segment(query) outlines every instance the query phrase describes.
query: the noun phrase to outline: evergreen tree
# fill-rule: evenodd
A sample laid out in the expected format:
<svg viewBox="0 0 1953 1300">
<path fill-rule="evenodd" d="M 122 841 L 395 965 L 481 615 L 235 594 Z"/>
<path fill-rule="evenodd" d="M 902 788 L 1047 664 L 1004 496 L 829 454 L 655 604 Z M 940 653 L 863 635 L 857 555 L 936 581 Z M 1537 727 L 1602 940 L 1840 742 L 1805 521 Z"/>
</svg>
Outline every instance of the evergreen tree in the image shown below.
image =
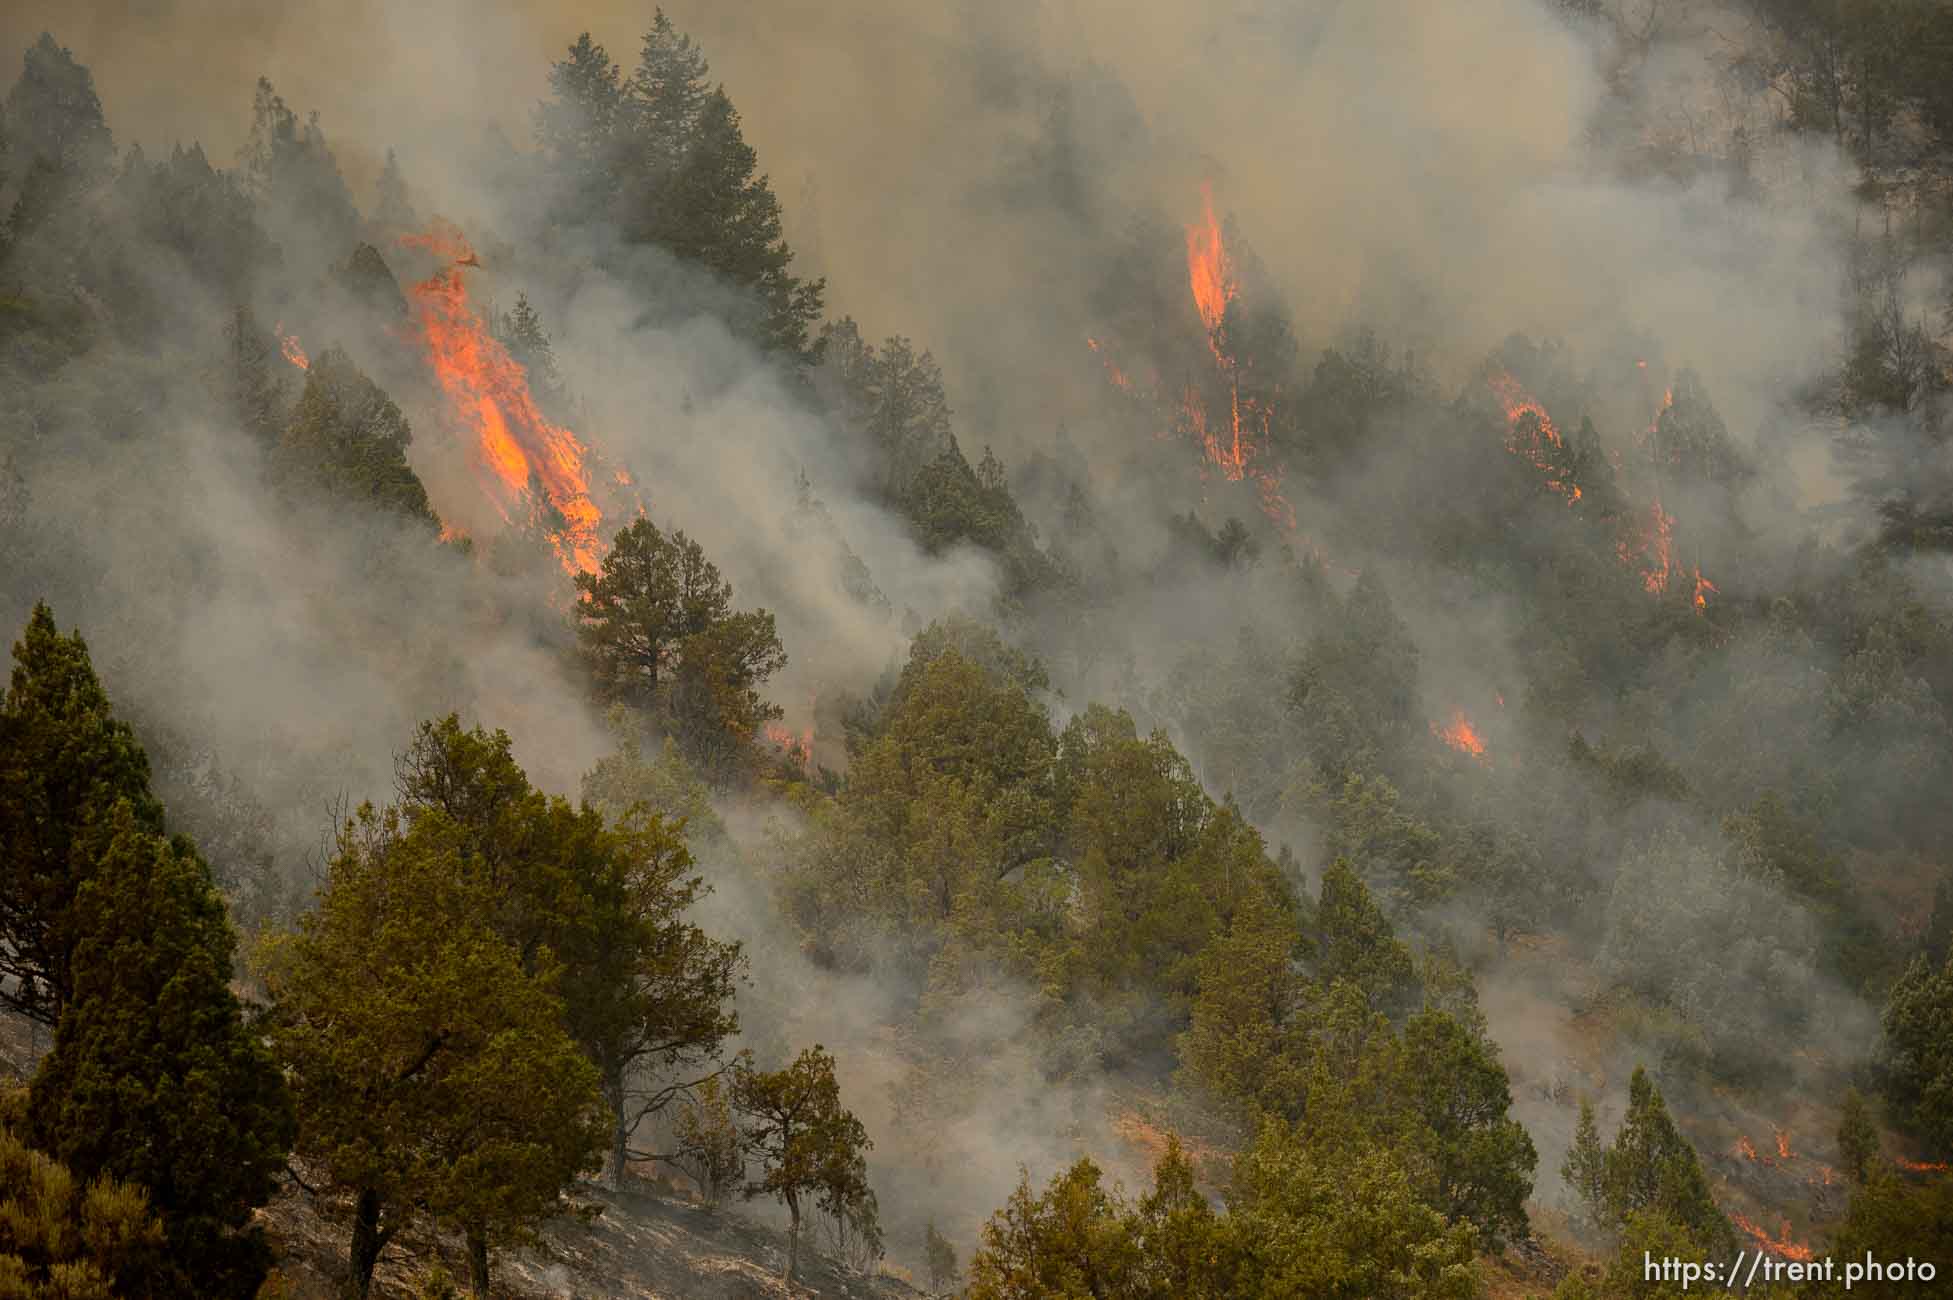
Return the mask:
<svg viewBox="0 0 1953 1300">
<path fill-rule="evenodd" d="M 1605 1151 L 1600 1141 L 1593 1106 L 1589 1099 L 1582 1097 L 1574 1138 L 1561 1167 L 1561 1175 L 1567 1186 L 1576 1196 L 1587 1220 L 1598 1224 L 1606 1219 L 1605 1184 Z"/>
<path fill-rule="evenodd" d="M 678 741 L 682 751 L 716 784 L 727 785 L 740 770 L 762 725 L 782 712 L 762 699 L 758 688 L 787 662 L 769 611 L 736 612 L 732 607 L 732 589 L 698 544 L 679 531 L 666 535 L 643 517 L 619 532 L 597 575 L 579 574 L 578 635 L 599 698 L 644 710 Z"/>
<path fill-rule="evenodd" d="M 316 247 L 333 262 L 356 243 L 362 222 L 315 113 L 303 122 L 277 93 L 268 79 L 260 77 L 254 93 L 252 126 L 242 162 L 253 192 L 266 210 L 268 228 L 281 240 L 297 236 L 302 244 Z"/>
<path fill-rule="evenodd" d="M 89 70 L 78 62 L 70 52 L 45 31 L 24 53 L 22 73 L 6 99 L 9 143 L 15 157 L 48 162 L 65 172 L 81 175 L 106 165 L 113 155 L 113 144 Z"/>
<path fill-rule="evenodd" d="M 1659 1091 L 1642 1066 L 1631 1075 L 1628 1109 L 1620 1131 L 1603 1160 L 1605 1199 L 1613 1226 L 1623 1226 L 1634 1213 L 1655 1210 L 1685 1228 L 1700 1242 L 1717 1247 L 1731 1234 L 1727 1222 L 1715 1205 L 1695 1152 L 1674 1125 Z"/>
<path fill-rule="evenodd" d="M 1841 1107 L 1837 1141 L 1846 1176 L 1854 1183 L 1864 1183 L 1873 1171 L 1880 1149 L 1878 1132 L 1863 1095 L 1855 1087 L 1848 1089 Z"/>
<path fill-rule="evenodd" d="M 73 998 L 75 949 L 82 937 L 74 911 L 80 889 L 90 876 L 112 814 L 122 806 L 137 826 L 159 837 L 164 831 L 163 809 L 150 792 L 148 759 L 128 725 L 115 717 L 79 632 L 61 637 L 48 606 L 39 603 L 13 650 L 15 664 L 0 715 L 0 1005 L 53 1028 Z"/>
<path fill-rule="evenodd" d="M 761 1172 L 742 1189 L 746 1199 L 769 1195 L 785 1203 L 790 1213 L 789 1249 L 784 1279 L 790 1289 L 794 1280 L 804 1213 L 811 1207 L 832 1216 L 872 1208 L 873 1196 L 866 1179 L 865 1152 L 873 1146 L 858 1119 L 841 1105 L 833 1058 L 818 1045 L 802 1052 L 788 1068 L 772 1072 L 755 1071 L 742 1063 L 732 1075 L 731 1104 L 741 1117 L 743 1144 Z"/>
<path fill-rule="evenodd" d="M 652 244 L 714 273 L 738 292 L 743 303 L 730 314 L 735 333 L 802 366 L 818 358 L 810 330 L 820 316 L 824 284 L 791 275 L 792 251 L 783 238 L 780 205 L 741 130 L 738 114 L 724 90 L 707 83 L 708 66 L 699 48 L 659 10 L 642 43 L 637 71 L 626 81 L 603 48 L 584 35 L 551 70 L 552 98 L 537 112 L 536 131 L 549 161 L 565 181 L 572 217 L 609 219 L 628 244 Z"/>
<path fill-rule="evenodd" d="M 376 186 L 376 202 L 373 222 L 381 231 L 395 234 L 418 229 L 420 222 L 411 201 L 409 188 L 400 170 L 395 150 L 390 147 L 386 153 L 384 168 Z"/>
<path fill-rule="evenodd" d="M 424 487 L 405 456 L 412 437 L 411 426 L 389 396 L 361 372 L 343 351 L 334 347 L 311 361 L 305 385 L 272 457 L 274 473 L 285 486 L 308 486 L 342 502 L 365 504 L 432 532 L 440 528 Z"/>
<path fill-rule="evenodd" d="M 596 1073 L 564 1029 L 553 964 L 526 970 L 522 954 L 488 924 L 506 907 L 478 872 L 464 869 L 468 833 L 441 810 L 425 809 L 408 824 L 365 807 L 343 827 L 316 911 L 300 919 L 297 930 L 269 938 L 259 964 L 274 1003 L 271 1039 L 299 1100 L 299 1151 L 354 1201 L 349 1256 L 355 1293 L 367 1296 L 376 1262 L 400 1230 L 423 1210 L 463 1231 L 475 1296 L 487 1296 L 490 1249 L 526 1239 L 535 1224 L 559 1211 L 561 1189 L 574 1175 L 594 1167 L 605 1140 Z"/>
<path fill-rule="evenodd" d="M 1889 993 L 1882 1015 L 1881 1065 L 1887 1093 L 1899 1124 L 1927 1145 L 1936 1161 L 1953 1155 L 1953 1031 L 1953 958 L 1936 968 L 1922 955 L 1916 955 Z"/>
<path fill-rule="evenodd" d="M 42 1152 L 31 1149 L 8 1127 L 0 1124 L 0 1294 L 12 1300 L 101 1300 L 158 1294 L 164 1251 L 163 1231 L 141 1187 L 107 1178 L 85 1181 Z"/>
<path fill-rule="evenodd" d="M 224 394 L 232 417 L 267 450 L 276 445 L 286 420 L 287 392 L 284 373 L 291 365 L 281 355 L 276 339 L 261 327 L 248 305 L 236 306 L 225 331 L 228 346 L 224 374 Z"/>
<path fill-rule="evenodd" d="M 951 1242 L 941 1234 L 933 1221 L 925 1226 L 925 1256 L 930 1278 L 931 1291 L 940 1294 L 954 1287 L 959 1277 L 957 1254 Z"/>
<path fill-rule="evenodd" d="M 107 1176 L 142 1185 L 163 1220 L 176 1279 L 170 1294 L 252 1297 L 269 1267 L 269 1252 L 250 1222 L 253 1209 L 268 1200 L 292 1139 L 293 1117 L 283 1080 L 244 1020 L 230 985 L 234 935 L 205 865 L 186 840 L 168 841 L 141 825 L 125 800 L 100 828 L 93 870 L 77 891 L 73 909 L 72 992 L 31 1090 L 29 1115 L 34 1141 L 84 1179 Z"/>
</svg>

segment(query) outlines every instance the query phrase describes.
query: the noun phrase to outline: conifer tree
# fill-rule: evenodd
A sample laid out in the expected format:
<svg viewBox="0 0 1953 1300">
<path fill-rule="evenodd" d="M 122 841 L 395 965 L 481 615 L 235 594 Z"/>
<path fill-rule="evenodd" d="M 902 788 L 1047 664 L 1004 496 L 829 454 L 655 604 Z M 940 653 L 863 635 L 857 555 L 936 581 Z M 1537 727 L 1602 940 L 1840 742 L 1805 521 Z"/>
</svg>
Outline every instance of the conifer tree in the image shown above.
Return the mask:
<svg viewBox="0 0 1953 1300">
<path fill-rule="evenodd" d="M 305 386 L 272 458 L 275 475 L 287 486 L 309 486 L 341 501 L 366 504 L 432 531 L 440 527 L 423 485 L 404 454 L 413 437 L 409 423 L 390 397 L 359 370 L 343 350 L 333 348 L 312 360 Z"/>
<path fill-rule="evenodd" d="M 125 805 L 134 824 L 156 836 L 164 832 L 163 808 L 150 792 L 148 759 L 129 726 L 115 717 L 79 632 L 62 637 L 47 606 L 39 602 L 13 652 L 15 663 L 0 715 L 0 1005 L 53 1028 L 73 996 L 73 952 L 80 937 L 73 912 L 78 892 L 93 868 L 91 851 L 118 805 Z"/>
<path fill-rule="evenodd" d="M 1643 1067 L 1637 1066 L 1630 1080 L 1628 1109 L 1620 1131 L 1603 1160 L 1605 1198 L 1614 1227 L 1626 1223 L 1630 1216 L 1643 1211 L 1656 1211 L 1684 1227 L 1703 1243 L 1719 1245 L 1729 1237 L 1729 1224 L 1715 1205 L 1694 1150 L 1674 1125 L 1659 1091 Z"/>
<path fill-rule="evenodd" d="M 293 1137 L 293 1114 L 283 1080 L 245 1020 L 230 986 L 235 939 L 207 867 L 186 840 L 168 841 L 141 826 L 126 800 L 110 814 L 92 872 L 77 891 L 73 912 L 72 993 L 30 1092 L 29 1125 L 35 1142 L 84 1179 L 107 1176 L 143 1186 L 164 1223 L 175 1278 L 168 1295 L 252 1297 L 269 1267 L 270 1253 L 250 1222 L 253 1209 L 269 1200 Z"/>
</svg>

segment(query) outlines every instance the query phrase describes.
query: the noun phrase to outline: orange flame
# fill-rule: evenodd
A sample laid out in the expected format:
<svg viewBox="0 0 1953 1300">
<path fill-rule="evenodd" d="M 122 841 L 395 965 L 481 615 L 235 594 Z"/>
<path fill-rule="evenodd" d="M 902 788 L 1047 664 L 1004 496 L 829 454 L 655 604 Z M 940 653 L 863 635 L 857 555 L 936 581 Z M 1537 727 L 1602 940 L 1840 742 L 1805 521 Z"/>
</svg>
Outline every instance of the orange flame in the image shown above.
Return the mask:
<svg viewBox="0 0 1953 1300">
<path fill-rule="evenodd" d="M 1218 359 L 1222 359 L 1218 344 L 1213 344 L 1211 338 L 1221 327 L 1228 303 L 1236 297 L 1238 289 L 1224 245 L 1222 232 L 1214 210 L 1211 184 L 1203 182 L 1201 187 L 1203 208 L 1202 221 L 1186 229 L 1186 242 L 1189 277 L 1196 308 L 1208 333 Z"/>
<path fill-rule="evenodd" d="M 1486 755 L 1485 743 L 1462 710 L 1454 710 L 1450 726 L 1441 728 L 1435 721 L 1430 726 L 1432 734 L 1453 749 L 1479 759 Z"/>
<path fill-rule="evenodd" d="M 1757 1153 L 1751 1140 L 1744 1134 L 1738 1138 L 1731 1153 L 1751 1161 L 1757 1160 Z"/>
<path fill-rule="evenodd" d="M 287 362 L 302 370 L 309 370 L 309 358 L 300 345 L 295 336 L 284 334 L 281 323 L 274 325 L 274 333 L 278 337 L 282 355 Z"/>
<path fill-rule="evenodd" d="M 1487 383 L 1503 407 L 1508 422 L 1507 451 L 1519 456 L 1547 475 L 1546 484 L 1549 489 L 1563 496 L 1569 506 L 1579 501 L 1584 494 L 1578 485 L 1558 477 L 1558 471 L 1548 459 L 1546 447 L 1559 448 L 1563 446 L 1562 437 L 1541 403 L 1534 397 L 1508 372 L 1499 371 L 1488 377 Z M 1536 420 L 1522 429 L 1522 419 L 1529 414 Z"/>
<path fill-rule="evenodd" d="M 811 726 L 797 737 L 789 728 L 777 723 L 767 723 L 763 729 L 767 739 L 781 749 L 789 759 L 804 767 L 810 765 L 814 734 Z"/>
<path fill-rule="evenodd" d="M 1778 1153 L 1780 1159 L 1787 1160 L 1794 1158 L 1794 1153 L 1791 1148 L 1790 1139 L 1787 1131 L 1777 1128 L 1774 1132 L 1775 1141 Z"/>
<path fill-rule="evenodd" d="M 1809 1262 L 1814 1256 L 1813 1249 L 1790 1239 L 1790 1222 L 1784 1220 L 1777 1238 L 1773 1240 L 1766 1231 L 1741 1214 L 1730 1211 L 1727 1217 L 1741 1230 L 1752 1238 L 1760 1248 L 1790 1261 Z"/>
<path fill-rule="evenodd" d="M 1894 1159 L 1897 1166 L 1907 1171 L 1917 1173 L 1943 1173 L 1953 1169 L 1947 1162 L 1918 1162 L 1901 1159 Z"/>
<path fill-rule="evenodd" d="M 445 260 L 446 267 L 413 287 L 410 296 L 420 323 L 426 356 L 447 398 L 453 420 L 476 437 L 479 464 L 504 519 L 535 477 L 566 525 L 552 540 L 566 572 L 596 572 L 603 547 L 598 536 L 601 514 L 589 495 L 585 449 L 571 430 L 551 424 L 542 416 L 532 396 L 524 369 L 490 333 L 485 322 L 471 305 L 461 270 L 481 265 L 460 230 L 438 222 L 424 233 L 401 236 L 400 244 L 426 250 Z"/>
</svg>

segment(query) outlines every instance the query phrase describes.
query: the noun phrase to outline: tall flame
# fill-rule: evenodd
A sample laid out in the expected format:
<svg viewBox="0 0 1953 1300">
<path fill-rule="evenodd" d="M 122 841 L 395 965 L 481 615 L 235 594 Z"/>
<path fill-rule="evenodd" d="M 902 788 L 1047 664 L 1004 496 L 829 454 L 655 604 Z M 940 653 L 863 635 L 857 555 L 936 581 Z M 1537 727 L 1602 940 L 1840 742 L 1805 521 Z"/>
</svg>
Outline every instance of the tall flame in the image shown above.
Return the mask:
<svg viewBox="0 0 1953 1300">
<path fill-rule="evenodd" d="M 505 520 L 534 477 L 566 524 L 551 540 L 566 572 L 596 573 L 603 547 L 598 534 L 602 514 L 590 497 L 584 446 L 572 431 L 546 421 L 533 399 L 524 369 L 493 336 L 470 301 L 461 270 L 481 264 L 460 230 L 438 222 L 426 232 L 401 236 L 400 244 L 429 251 L 444 261 L 444 267 L 409 291 L 428 360 L 447 398 L 451 418 L 475 438 L 482 475 Z"/>
<path fill-rule="evenodd" d="M 1214 210 L 1211 184 L 1203 182 L 1201 187 L 1203 208 L 1202 221 L 1185 229 L 1189 279 L 1196 308 L 1215 348 L 1217 359 L 1222 356 L 1210 337 L 1221 328 L 1228 303 L 1236 297 L 1238 289 L 1224 244 L 1223 235 Z"/>
</svg>

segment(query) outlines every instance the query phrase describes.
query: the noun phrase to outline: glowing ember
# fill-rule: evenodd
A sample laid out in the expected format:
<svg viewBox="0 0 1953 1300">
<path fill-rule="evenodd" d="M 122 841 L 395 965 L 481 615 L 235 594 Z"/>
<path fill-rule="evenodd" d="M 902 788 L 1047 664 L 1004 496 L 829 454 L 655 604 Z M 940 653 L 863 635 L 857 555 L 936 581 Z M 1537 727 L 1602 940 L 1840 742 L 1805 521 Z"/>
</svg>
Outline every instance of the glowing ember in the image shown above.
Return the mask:
<svg viewBox="0 0 1953 1300">
<path fill-rule="evenodd" d="M 1708 595 L 1714 593 L 1718 590 L 1714 583 L 1703 576 L 1698 565 L 1694 570 L 1695 589 L 1694 594 L 1694 605 L 1698 611 L 1706 611 Z"/>
<path fill-rule="evenodd" d="M 551 540 L 566 571 L 596 572 L 602 547 L 598 534 L 602 514 L 589 496 L 585 449 L 573 432 L 544 420 L 531 394 L 524 369 L 491 334 L 482 316 L 471 306 L 461 270 L 481 265 L 458 228 L 440 222 L 422 234 L 401 236 L 400 244 L 429 251 L 445 261 L 445 268 L 412 287 L 410 295 L 420 326 L 427 358 L 445 392 L 453 421 L 474 435 L 483 478 L 505 520 L 535 477 L 566 524 Z"/>
<path fill-rule="evenodd" d="M 1728 1216 L 1732 1223 L 1755 1241 L 1759 1248 L 1789 1260 L 1804 1262 L 1810 1261 L 1813 1257 L 1813 1249 L 1790 1239 L 1790 1222 L 1784 1220 L 1777 1238 L 1773 1240 L 1767 1232 L 1741 1214 L 1731 1211 Z"/>
<path fill-rule="evenodd" d="M 1953 1166 L 1945 1162 L 1918 1162 L 1901 1159 L 1894 1159 L 1897 1166 L 1907 1171 L 1917 1173 L 1941 1173 L 1948 1172 Z"/>
<path fill-rule="evenodd" d="M 1462 710 L 1453 712 L 1451 724 L 1442 728 L 1435 722 L 1430 725 L 1432 734 L 1453 749 L 1480 759 L 1486 755 L 1485 743 Z"/>
<path fill-rule="evenodd" d="M 1757 1153 L 1750 1139 L 1746 1136 L 1739 1137 L 1731 1153 L 1751 1161 L 1757 1160 Z"/>
<path fill-rule="evenodd" d="M 282 355 L 287 362 L 300 369 L 309 369 L 309 358 L 300 345 L 295 336 L 284 334 L 281 323 L 274 326 L 274 332 L 278 337 Z"/>
</svg>

